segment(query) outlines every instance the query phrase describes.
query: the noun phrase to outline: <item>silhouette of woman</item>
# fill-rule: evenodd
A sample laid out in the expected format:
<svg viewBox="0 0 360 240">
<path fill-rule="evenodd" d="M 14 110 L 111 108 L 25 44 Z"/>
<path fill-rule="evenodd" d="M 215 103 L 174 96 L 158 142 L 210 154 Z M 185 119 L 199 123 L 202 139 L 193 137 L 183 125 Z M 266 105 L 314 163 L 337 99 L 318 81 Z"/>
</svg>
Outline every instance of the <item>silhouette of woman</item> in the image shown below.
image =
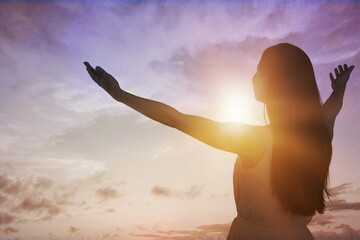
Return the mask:
<svg viewBox="0 0 360 240">
<path fill-rule="evenodd" d="M 354 66 L 340 65 L 335 70 L 335 79 L 330 72 L 331 84 L 333 91 L 328 100 L 322 104 L 315 78 L 313 67 L 309 58 L 299 47 L 286 43 L 281 43 L 265 49 L 252 80 L 256 99 L 265 104 L 270 121 L 269 125 L 259 126 L 237 123 L 223 123 L 196 116 L 184 114 L 165 104 L 133 95 L 120 88 L 117 80 L 100 67 L 93 68 L 85 61 L 86 68 L 92 79 L 116 100 L 123 103 L 146 116 L 165 125 L 175 128 L 213 147 L 237 154 L 233 176 L 233 184 L 237 215 L 232 223 L 227 240 L 250 239 L 282 240 L 297 239 L 301 240 L 314 239 L 307 226 L 315 212 L 323 213 L 325 209 L 325 196 L 329 196 L 327 179 L 332 152 L 331 144 L 335 119 L 341 109 L 346 85 Z"/>
</svg>

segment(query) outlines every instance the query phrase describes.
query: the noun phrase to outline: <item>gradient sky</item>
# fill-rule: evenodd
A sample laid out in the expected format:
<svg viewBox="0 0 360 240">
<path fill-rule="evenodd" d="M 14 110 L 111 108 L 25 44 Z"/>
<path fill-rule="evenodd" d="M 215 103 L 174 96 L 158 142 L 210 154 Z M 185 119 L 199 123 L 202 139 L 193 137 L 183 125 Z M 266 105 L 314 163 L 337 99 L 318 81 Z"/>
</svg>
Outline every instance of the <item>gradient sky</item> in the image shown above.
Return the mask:
<svg viewBox="0 0 360 240">
<path fill-rule="evenodd" d="M 354 1 L 0 1 L 0 239 L 179 239 L 183 240 L 208 239 L 224 239 L 236 212 L 232 187 L 232 172 L 236 156 L 210 147 L 172 129 L 151 121 L 111 98 L 89 78 L 82 62 L 89 61 L 93 66 L 100 65 L 118 79 L 122 88 L 138 95 L 165 102 L 183 112 L 200 115 L 221 121 L 239 121 L 264 125 L 263 105 L 254 100 L 251 81 L 262 52 L 265 48 L 280 42 L 289 42 L 302 48 L 312 60 L 322 98 L 326 100 L 331 92 L 329 73 L 337 65 L 346 63 L 356 65 L 348 85 L 342 111 L 336 122 L 330 178 L 333 196 L 326 214 L 315 216 L 309 227 L 318 239 L 360 239 L 360 125 L 360 84 L 359 79 L 360 57 L 360 3 Z"/>
</svg>

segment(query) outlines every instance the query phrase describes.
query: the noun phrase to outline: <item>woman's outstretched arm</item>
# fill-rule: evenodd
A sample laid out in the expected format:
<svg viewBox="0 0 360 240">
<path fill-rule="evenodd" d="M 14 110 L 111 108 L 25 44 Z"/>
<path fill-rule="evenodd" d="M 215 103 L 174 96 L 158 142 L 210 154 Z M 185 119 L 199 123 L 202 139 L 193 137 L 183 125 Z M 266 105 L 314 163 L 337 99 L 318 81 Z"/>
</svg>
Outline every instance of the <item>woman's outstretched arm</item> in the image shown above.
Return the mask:
<svg viewBox="0 0 360 240">
<path fill-rule="evenodd" d="M 333 91 L 330 96 L 323 105 L 323 111 L 332 139 L 333 135 L 333 130 L 336 118 L 341 109 L 343 104 L 343 100 L 347 82 L 348 82 L 351 73 L 354 68 L 353 64 L 349 68 L 346 63 L 344 66 L 339 65 L 338 68 L 334 68 L 335 75 L 335 79 L 332 73 L 329 74 Z"/>
<path fill-rule="evenodd" d="M 261 141 L 261 134 L 257 128 L 250 125 L 235 123 L 221 123 L 208 119 L 202 117 L 185 114 L 182 113 L 172 107 L 160 102 L 140 97 L 127 92 L 121 89 L 116 79 L 100 67 L 92 68 L 89 63 L 85 63 L 89 74 L 95 82 L 107 92 L 116 100 L 123 103 L 128 106 L 148 117 L 163 124 L 177 129 L 209 145 L 222 150 L 235 153 L 244 156 L 257 157 L 256 154 L 262 155 L 263 149 L 263 145 Z"/>
</svg>

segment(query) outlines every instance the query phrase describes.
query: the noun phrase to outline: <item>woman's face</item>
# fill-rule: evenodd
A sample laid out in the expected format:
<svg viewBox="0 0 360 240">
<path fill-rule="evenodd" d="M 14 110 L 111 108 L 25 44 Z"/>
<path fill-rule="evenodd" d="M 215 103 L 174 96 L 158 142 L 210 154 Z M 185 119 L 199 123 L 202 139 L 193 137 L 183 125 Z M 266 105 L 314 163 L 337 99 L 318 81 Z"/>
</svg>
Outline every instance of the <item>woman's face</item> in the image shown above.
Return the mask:
<svg viewBox="0 0 360 240">
<path fill-rule="evenodd" d="M 258 64 L 257 70 L 252 79 L 253 86 L 255 98 L 260 102 L 266 103 L 265 102 L 265 100 L 267 92 L 267 80 L 266 75 L 265 77 L 263 73 L 262 75 L 261 69 Z"/>
</svg>

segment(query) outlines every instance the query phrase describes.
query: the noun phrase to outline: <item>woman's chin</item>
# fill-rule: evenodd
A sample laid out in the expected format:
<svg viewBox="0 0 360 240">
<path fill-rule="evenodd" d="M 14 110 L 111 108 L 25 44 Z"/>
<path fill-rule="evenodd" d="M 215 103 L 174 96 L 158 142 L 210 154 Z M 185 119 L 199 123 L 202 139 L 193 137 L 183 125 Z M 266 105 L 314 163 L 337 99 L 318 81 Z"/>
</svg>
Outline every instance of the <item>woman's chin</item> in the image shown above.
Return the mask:
<svg viewBox="0 0 360 240">
<path fill-rule="evenodd" d="M 264 98 L 261 96 L 259 96 L 255 95 L 255 98 L 258 102 L 265 103 Z"/>
</svg>

